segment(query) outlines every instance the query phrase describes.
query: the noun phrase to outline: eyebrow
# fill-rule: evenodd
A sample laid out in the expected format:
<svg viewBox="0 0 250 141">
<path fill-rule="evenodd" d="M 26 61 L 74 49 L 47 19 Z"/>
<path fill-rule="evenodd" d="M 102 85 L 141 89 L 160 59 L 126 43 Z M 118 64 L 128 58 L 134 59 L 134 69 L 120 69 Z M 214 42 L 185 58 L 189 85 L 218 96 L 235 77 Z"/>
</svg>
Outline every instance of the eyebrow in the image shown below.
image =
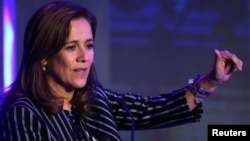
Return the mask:
<svg viewBox="0 0 250 141">
<path fill-rule="evenodd" d="M 73 40 L 71 41 L 67 41 L 65 44 L 75 43 L 79 42 L 77 40 Z M 84 42 L 94 42 L 94 40 L 92 39 L 88 39 Z"/>
</svg>

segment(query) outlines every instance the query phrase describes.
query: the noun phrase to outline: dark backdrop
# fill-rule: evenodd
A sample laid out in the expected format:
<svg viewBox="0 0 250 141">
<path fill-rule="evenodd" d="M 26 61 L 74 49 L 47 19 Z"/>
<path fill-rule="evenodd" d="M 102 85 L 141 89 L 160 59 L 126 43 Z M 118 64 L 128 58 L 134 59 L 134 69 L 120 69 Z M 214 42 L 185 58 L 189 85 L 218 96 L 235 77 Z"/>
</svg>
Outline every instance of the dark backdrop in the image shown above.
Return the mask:
<svg viewBox="0 0 250 141">
<path fill-rule="evenodd" d="M 204 141 L 207 139 L 207 124 L 249 124 L 250 114 L 250 106 L 249 102 L 250 98 L 250 70 L 249 21 L 249 1 L 245 0 L 238 1 L 232 0 L 209 1 L 197 0 L 171 0 L 167 1 L 163 0 L 156 1 L 144 0 L 132 0 L 126 1 L 118 0 L 113 0 L 110 8 L 111 16 L 110 20 L 111 40 L 111 84 L 115 89 L 124 91 L 129 90 L 146 95 L 154 95 L 174 90 L 179 88 L 187 84 L 187 79 L 191 77 L 196 77 L 197 74 L 205 74 L 209 72 L 213 64 L 214 57 L 213 50 L 216 48 L 222 50 L 228 50 L 238 55 L 244 62 L 243 72 L 233 74 L 230 81 L 224 84 L 218 89 L 216 97 L 212 97 L 208 102 L 204 104 L 204 114 L 201 123 L 190 124 L 166 129 L 161 129 L 154 131 L 141 131 L 137 132 L 136 140 L 149 141 L 156 140 L 191 141 L 195 140 Z"/>
<path fill-rule="evenodd" d="M 210 71 L 214 58 L 213 49 L 228 50 L 237 54 L 244 62 L 243 72 L 235 73 L 230 80 L 219 88 L 216 96 L 211 98 L 208 102 L 204 104 L 204 114 L 201 122 L 179 126 L 171 128 L 145 131 L 136 131 L 135 141 L 164 141 L 168 140 L 175 141 L 192 141 L 196 140 L 203 141 L 207 140 L 207 124 L 250 124 L 250 106 L 249 102 L 250 98 L 250 87 L 249 83 L 250 77 L 250 71 L 249 20 L 249 9 L 250 5 L 248 0 L 242 0 L 238 1 L 232 0 L 208 1 L 200 0 L 160 0 L 156 1 L 144 0 L 103 0 L 99 1 L 83 0 L 72 0 L 89 7 L 97 16 L 99 22 L 97 33 L 95 52 L 95 61 L 99 78 L 105 87 L 124 92 L 130 92 L 139 93 L 145 95 L 156 95 L 160 93 L 168 92 L 186 86 L 188 78 L 194 77 L 198 74 L 205 74 Z M 17 63 L 17 68 L 19 67 L 22 50 L 22 46 L 23 34 L 25 26 L 32 13 L 43 4 L 52 0 L 35 1 L 37 0 L 16 0 L 16 27 Z M 121 131 L 122 139 L 126 141 L 130 139 L 130 132 L 125 131 Z"/>
</svg>

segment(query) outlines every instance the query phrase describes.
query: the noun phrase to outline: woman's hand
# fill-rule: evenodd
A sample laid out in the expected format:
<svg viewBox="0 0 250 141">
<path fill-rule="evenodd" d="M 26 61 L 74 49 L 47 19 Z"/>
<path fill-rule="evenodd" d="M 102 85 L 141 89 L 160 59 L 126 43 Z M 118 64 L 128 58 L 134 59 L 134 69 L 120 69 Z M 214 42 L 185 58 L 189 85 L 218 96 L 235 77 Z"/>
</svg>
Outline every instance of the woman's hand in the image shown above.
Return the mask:
<svg viewBox="0 0 250 141">
<path fill-rule="evenodd" d="M 217 87 L 224 82 L 228 81 L 232 74 L 233 73 L 237 71 L 241 71 L 243 63 L 241 59 L 239 59 L 236 55 L 232 53 L 227 50 L 221 51 L 220 51 L 216 49 L 214 51 L 215 55 L 215 59 L 213 67 L 210 73 L 204 76 L 196 78 L 192 84 L 187 87 L 186 91 L 186 95 L 187 103 L 190 109 L 191 110 L 192 110 L 200 103 L 207 101 L 208 98 L 215 93 L 214 93 Z"/>
<path fill-rule="evenodd" d="M 240 59 L 234 54 L 228 51 L 229 50 L 220 51 L 216 49 L 214 50 L 215 56 L 215 60 L 213 68 L 211 72 L 208 77 L 213 81 L 213 84 L 218 85 L 222 83 L 227 81 L 231 76 L 233 72 L 240 71 L 242 70 L 242 67 L 243 63 L 241 59 Z"/>
<path fill-rule="evenodd" d="M 220 51 L 216 49 L 214 51 L 215 55 L 215 59 L 213 67 L 210 73 L 202 77 L 197 79 L 192 86 L 191 89 L 189 88 L 186 93 L 187 102 L 191 111 L 197 104 L 206 101 L 214 92 L 219 85 L 227 81 L 228 81 L 232 74 L 233 73 L 237 71 L 241 71 L 243 63 L 241 59 L 239 59 L 236 55 L 232 53 L 227 50 L 221 51 Z M 206 98 L 200 98 L 196 93 L 201 94 L 202 92 L 197 89 L 202 89 L 203 93 L 205 91 L 208 94 Z"/>
</svg>

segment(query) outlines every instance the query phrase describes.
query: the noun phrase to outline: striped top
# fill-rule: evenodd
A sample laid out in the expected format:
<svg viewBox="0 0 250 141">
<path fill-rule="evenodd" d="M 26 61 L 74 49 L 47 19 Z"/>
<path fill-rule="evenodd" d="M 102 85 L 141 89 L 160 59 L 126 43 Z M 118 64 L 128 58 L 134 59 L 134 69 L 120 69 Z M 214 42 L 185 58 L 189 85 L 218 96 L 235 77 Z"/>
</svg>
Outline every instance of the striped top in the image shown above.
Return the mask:
<svg viewBox="0 0 250 141">
<path fill-rule="evenodd" d="M 192 111 L 189 110 L 185 96 L 184 97 L 185 90 L 181 89 L 168 94 L 163 94 L 153 97 L 147 97 L 137 94 L 126 93 L 124 94 L 111 91 L 102 87 L 98 87 L 94 90 L 97 96 L 97 101 L 94 107 L 94 109 L 98 114 L 92 117 L 87 117 L 77 112 L 77 110 L 67 111 L 63 110 L 57 114 L 52 115 L 45 112 L 42 108 L 38 106 L 27 97 L 20 97 L 8 104 L 8 106 L 1 110 L 0 127 L 0 140 L 3 141 L 7 140 L 20 141 L 75 141 L 79 140 L 90 141 L 120 141 L 119 130 L 129 130 L 133 129 L 137 130 L 144 129 L 142 130 L 148 129 L 165 128 L 187 123 L 196 122 L 200 120 L 202 111 L 201 105 L 196 108 Z"/>
</svg>

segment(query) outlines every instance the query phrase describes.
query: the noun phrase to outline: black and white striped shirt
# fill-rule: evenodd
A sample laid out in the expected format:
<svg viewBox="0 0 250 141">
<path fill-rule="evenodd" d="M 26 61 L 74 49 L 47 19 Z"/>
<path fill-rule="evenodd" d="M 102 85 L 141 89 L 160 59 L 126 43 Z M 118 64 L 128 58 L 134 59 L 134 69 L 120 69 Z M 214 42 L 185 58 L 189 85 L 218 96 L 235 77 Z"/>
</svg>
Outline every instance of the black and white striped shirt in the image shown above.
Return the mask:
<svg viewBox="0 0 250 141">
<path fill-rule="evenodd" d="M 53 115 L 46 113 L 42 108 L 38 106 L 26 97 L 21 97 L 10 103 L 6 108 L 1 110 L 0 127 L 0 141 L 7 141 L 11 140 L 16 141 L 66 141 L 89 140 L 85 139 L 77 139 L 78 136 L 82 137 L 91 136 L 91 139 L 102 141 L 120 141 L 119 130 L 144 129 L 152 129 L 170 127 L 187 123 L 196 122 L 200 120 L 202 111 L 201 106 L 199 106 L 192 111 L 189 111 L 184 93 L 184 89 L 179 90 L 172 93 L 159 95 L 155 97 L 147 97 L 137 94 L 131 94 L 129 93 L 123 94 L 111 91 L 98 86 L 95 90 L 97 97 L 97 102 L 94 108 L 98 114 L 93 117 L 87 117 L 79 113 L 79 120 L 75 121 L 72 118 L 73 112 L 63 110 L 57 114 Z"/>
</svg>

